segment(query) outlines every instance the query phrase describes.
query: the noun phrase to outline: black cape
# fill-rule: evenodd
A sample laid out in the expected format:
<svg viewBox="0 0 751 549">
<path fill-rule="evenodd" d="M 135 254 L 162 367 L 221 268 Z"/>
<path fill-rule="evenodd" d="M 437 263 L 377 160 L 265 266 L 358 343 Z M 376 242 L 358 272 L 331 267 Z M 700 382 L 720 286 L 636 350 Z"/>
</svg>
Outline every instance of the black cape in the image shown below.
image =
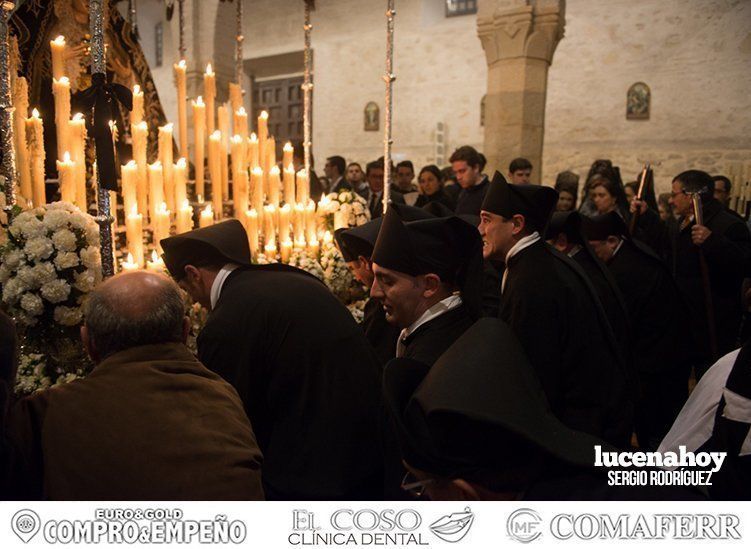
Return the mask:
<svg viewBox="0 0 751 549">
<path fill-rule="evenodd" d="M 667 268 L 662 262 L 646 245 L 634 240 L 623 240 L 619 250 L 608 264 L 625 298 L 631 321 L 634 365 L 639 378 L 640 396 L 636 408 L 636 431 L 640 446 L 649 449 L 655 449 L 669 429 L 688 396 L 688 379 L 695 350 L 690 333 L 686 307 L 678 289 Z"/>
<path fill-rule="evenodd" d="M 236 388 L 243 402 L 264 455 L 262 474 L 267 499 L 375 499 L 382 493 L 382 461 L 379 437 L 380 399 L 380 367 L 369 343 L 349 312 L 320 281 L 305 272 L 285 266 L 253 266 L 235 269 L 226 279 L 219 299 L 198 339 L 199 357 L 205 365 L 221 375 Z"/>
<path fill-rule="evenodd" d="M 461 190 L 458 196 L 455 211 L 456 215 L 468 215 L 479 216 L 484 198 L 490 184 L 486 176 L 480 183 L 470 188 Z"/>
<path fill-rule="evenodd" d="M 364 317 L 361 324 L 367 338 L 374 349 L 381 365 L 385 365 L 390 360 L 395 358 L 396 347 L 398 338 L 401 330 L 387 321 L 383 307 L 381 302 L 374 298 L 369 298 L 364 307 Z"/>
<path fill-rule="evenodd" d="M 573 261 L 542 241 L 537 241 L 510 258 L 505 289 L 501 298 L 500 318 L 512 327 L 539 376 L 553 413 L 567 426 L 599 437 L 616 446 L 627 446 L 632 430 L 633 406 L 626 368 L 619 353 L 602 307 L 584 273 Z"/>
<path fill-rule="evenodd" d="M 405 346 L 404 358 L 410 358 L 430 366 L 475 322 L 464 305 L 461 305 L 421 325 L 404 340 Z"/>
</svg>

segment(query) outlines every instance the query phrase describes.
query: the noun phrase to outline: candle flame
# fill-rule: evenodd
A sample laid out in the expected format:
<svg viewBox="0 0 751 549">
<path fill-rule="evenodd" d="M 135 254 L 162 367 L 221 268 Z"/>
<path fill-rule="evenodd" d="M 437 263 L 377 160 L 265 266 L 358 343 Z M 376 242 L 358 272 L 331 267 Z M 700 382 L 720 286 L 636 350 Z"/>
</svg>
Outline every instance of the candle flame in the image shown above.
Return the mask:
<svg viewBox="0 0 751 549">
<path fill-rule="evenodd" d="M 136 216 L 140 215 L 138 212 L 136 203 L 135 205 L 134 203 L 131 208 L 131 212 L 130 215 L 132 216 Z"/>
<path fill-rule="evenodd" d="M 144 121 L 141 122 L 136 125 L 136 126 L 139 130 L 140 131 L 147 131 L 148 127 L 147 128 L 147 123 Z"/>
<path fill-rule="evenodd" d="M 294 150 L 292 145 L 290 141 L 286 142 L 283 148 L 283 151 L 287 152 L 292 151 Z"/>
<path fill-rule="evenodd" d="M 247 211 L 247 216 L 249 217 L 253 217 L 257 218 L 258 216 L 258 215 L 257 211 L 253 208 Z"/>
<path fill-rule="evenodd" d="M 269 116 L 268 112 L 264 110 L 260 113 L 259 118 L 266 120 L 270 117 Z"/>
<path fill-rule="evenodd" d="M 134 263 L 134 258 L 132 254 L 132 253 L 129 252 L 127 258 L 127 262 L 125 263 L 132 264 Z"/>
<path fill-rule="evenodd" d="M 256 176 L 263 176 L 263 169 L 259 167 L 255 167 L 252 171 L 252 174 Z"/>
<path fill-rule="evenodd" d="M 53 81 L 59 84 L 69 85 L 70 83 L 69 79 L 67 76 L 63 76 L 58 80 L 53 78 Z"/>
<path fill-rule="evenodd" d="M 181 59 L 178 64 L 177 64 L 179 68 L 185 69 L 187 65 L 185 59 Z"/>
<path fill-rule="evenodd" d="M 194 103 L 194 105 L 199 106 L 204 106 L 204 104 L 202 96 L 199 95 Z"/>
<path fill-rule="evenodd" d="M 70 163 L 71 161 L 71 157 L 69 152 L 67 151 L 65 151 L 63 157 L 63 163 Z"/>
<path fill-rule="evenodd" d="M 297 172 L 297 176 L 300 177 L 307 177 L 307 171 L 303 168 Z"/>
<path fill-rule="evenodd" d="M 236 112 L 237 115 L 240 116 L 247 116 L 247 113 L 243 106 L 241 106 Z"/>
<path fill-rule="evenodd" d="M 157 250 L 152 250 L 151 257 L 151 261 L 155 263 L 159 261 L 161 261 L 160 260 L 156 251 Z"/>
<path fill-rule="evenodd" d="M 257 142 L 258 140 L 258 138 L 255 132 L 252 132 L 249 138 L 250 141 L 253 142 Z"/>
<path fill-rule="evenodd" d="M 34 118 L 38 118 L 40 117 L 40 113 L 39 112 L 35 107 L 32 111 L 32 117 Z"/>
<path fill-rule="evenodd" d="M 181 169 L 185 169 L 187 166 L 186 158 L 182 157 L 181 158 L 180 157 L 176 163 L 176 166 Z"/>
<path fill-rule="evenodd" d="M 207 66 L 206 70 L 206 74 L 209 75 L 213 76 L 214 74 L 211 63 L 208 63 Z"/>
<path fill-rule="evenodd" d="M 71 120 L 74 122 L 82 122 L 84 121 L 84 117 L 82 113 L 78 112 L 80 113 L 75 113 Z"/>
<path fill-rule="evenodd" d="M 60 45 L 65 45 L 65 37 L 62 35 L 58 35 L 53 41 L 55 44 Z"/>
<path fill-rule="evenodd" d="M 140 87 L 140 85 L 136 84 L 133 88 L 133 95 L 137 95 L 142 93 Z"/>
<path fill-rule="evenodd" d="M 279 167 L 275 165 L 269 170 L 269 174 L 272 175 L 279 176 L 280 172 Z"/>
<path fill-rule="evenodd" d="M 286 204 L 280 208 L 280 211 L 284 211 L 285 213 L 289 213 L 291 210 L 291 208 L 290 204 Z"/>
<path fill-rule="evenodd" d="M 166 202 L 162 202 L 159 207 L 159 212 L 162 213 L 167 213 L 167 207 Z"/>
<path fill-rule="evenodd" d="M 210 139 L 217 141 L 221 140 L 222 135 L 220 130 L 216 130 L 211 134 Z"/>
<path fill-rule="evenodd" d="M 126 163 L 126 167 L 131 168 L 135 168 L 137 165 L 135 161 L 136 160 L 131 160 Z"/>
<path fill-rule="evenodd" d="M 301 203 L 296 203 L 294 207 L 296 211 L 303 213 L 305 209 L 305 206 Z"/>
<path fill-rule="evenodd" d="M 237 134 L 232 137 L 232 142 L 238 144 L 242 143 L 242 136 Z"/>
<path fill-rule="evenodd" d="M 160 133 L 167 132 L 172 132 L 173 130 L 173 123 L 168 123 L 158 129 Z"/>
<path fill-rule="evenodd" d="M 293 163 L 290 163 L 285 170 L 285 171 L 292 172 L 294 175 L 294 167 Z"/>
<path fill-rule="evenodd" d="M 154 169 L 158 169 L 162 168 L 162 164 L 160 160 L 156 160 L 155 162 L 149 165 L 149 168 Z"/>
<path fill-rule="evenodd" d="M 185 199 L 182 204 L 182 209 L 190 209 L 190 207 L 188 199 Z"/>
<path fill-rule="evenodd" d="M 206 215 L 213 215 L 212 209 L 212 205 L 210 204 L 209 203 L 203 211 L 203 214 Z"/>
<path fill-rule="evenodd" d="M 269 204 L 264 206 L 264 210 L 265 212 L 270 214 L 275 212 L 276 209 L 274 205 L 273 204 Z"/>
</svg>

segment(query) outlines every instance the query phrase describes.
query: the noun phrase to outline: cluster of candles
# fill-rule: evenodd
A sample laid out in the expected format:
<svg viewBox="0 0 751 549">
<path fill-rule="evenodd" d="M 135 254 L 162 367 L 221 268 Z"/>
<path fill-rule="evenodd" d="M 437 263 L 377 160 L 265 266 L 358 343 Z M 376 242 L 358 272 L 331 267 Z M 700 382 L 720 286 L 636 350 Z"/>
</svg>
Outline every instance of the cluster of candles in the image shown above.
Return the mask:
<svg viewBox="0 0 751 549">
<path fill-rule="evenodd" d="M 216 106 L 216 75 L 209 64 L 204 75 L 203 95 L 191 101 L 193 140 L 191 152 L 188 143 L 188 112 L 185 59 L 173 66 L 178 100 L 178 159 L 173 158 L 173 123 L 158 128 L 158 157 L 152 164 L 147 160 L 148 126 L 144 118 L 144 93 L 137 84 L 133 90 L 133 107 L 129 118 L 132 142 L 132 160 L 121 166 L 121 185 L 128 259 L 121 263 L 121 269 L 163 269 L 160 239 L 194 229 L 194 204 L 198 205 L 198 226 L 205 227 L 225 218 L 225 205 L 231 200 L 233 216 L 242 222 L 247 231 L 251 252 L 288 261 L 293 249 L 305 249 L 312 255 L 319 254 L 321 242 L 331 242 L 331 234 L 321 231 L 322 203 L 318 207 L 310 197 L 309 177 L 305 170 L 296 171 L 293 162 L 293 146 L 288 142 L 283 147 L 281 169 L 276 163 L 276 140 L 268 131 L 268 112 L 262 111 L 257 119 L 257 133 L 249 133 L 248 115 L 242 104 L 243 91 L 238 84 L 229 83 L 229 103 Z M 66 40 L 60 36 L 50 42 L 57 141 L 57 163 L 61 200 L 75 204 L 85 212 L 88 208 L 86 197 L 86 124 L 82 114 L 71 115 L 71 88 L 69 79 L 65 74 Z M 45 204 L 43 123 L 37 110 L 28 119 L 28 85 L 20 76 L 14 86 L 15 124 L 20 193 L 28 203 Z M 194 193 L 188 197 L 189 157 L 195 167 Z M 148 231 L 152 234 L 153 249 L 148 260 L 143 238 Z M 113 138 L 117 139 L 117 129 L 113 127 Z M 211 201 L 204 201 L 208 189 Z"/>
</svg>

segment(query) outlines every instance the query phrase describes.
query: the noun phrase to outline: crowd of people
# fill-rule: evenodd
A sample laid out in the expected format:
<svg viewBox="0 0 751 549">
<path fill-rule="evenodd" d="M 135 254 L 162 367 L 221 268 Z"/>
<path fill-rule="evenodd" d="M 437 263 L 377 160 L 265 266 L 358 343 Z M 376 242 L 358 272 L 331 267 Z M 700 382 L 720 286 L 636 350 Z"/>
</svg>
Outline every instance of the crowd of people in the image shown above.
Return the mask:
<svg viewBox="0 0 751 549">
<path fill-rule="evenodd" d="M 469 145 L 454 150 L 449 169 L 428 164 L 417 173 L 409 160 L 394 166 L 388 210 L 383 215 L 384 159 L 362 166 L 335 155 L 327 159 L 319 192 L 355 191 L 367 201 L 372 220 L 361 226 L 336 231 L 335 240 L 354 277 L 370 291 L 360 325 L 318 278 L 288 264 L 253 265 L 245 230 L 235 219 L 162 240 L 164 260 L 172 279 L 144 271 L 120 274 L 99 285 L 86 304 L 81 340 L 96 367 L 88 377 L 15 401 L 12 397 L 16 338 L 11 320 L 0 322 L 3 488 L 8 497 L 28 499 L 194 499 L 371 500 L 417 498 L 452 499 L 748 499 L 751 491 L 751 348 L 747 335 L 751 237 L 745 220 L 727 207 L 730 180 L 693 169 L 675 175 L 669 194 L 640 193 L 638 184 L 622 182 L 619 169 L 606 159 L 594 162 L 580 193 L 578 175 L 563 171 L 553 187 L 533 184 L 533 165 L 523 157 L 512 161 L 506 174 L 485 175 L 485 157 Z M 594 466 L 595 449 L 721 451 L 728 455 L 709 488 L 639 486 L 614 488 Z M 190 330 L 181 291 L 210 311 L 193 356 L 185 344 Z"/>
</svg>

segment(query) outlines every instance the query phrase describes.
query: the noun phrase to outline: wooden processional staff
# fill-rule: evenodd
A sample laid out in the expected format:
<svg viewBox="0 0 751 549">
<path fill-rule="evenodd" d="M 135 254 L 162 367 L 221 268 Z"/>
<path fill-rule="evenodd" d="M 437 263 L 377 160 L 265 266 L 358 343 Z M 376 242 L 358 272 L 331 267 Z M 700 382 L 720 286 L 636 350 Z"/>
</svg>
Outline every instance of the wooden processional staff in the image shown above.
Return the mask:
<svg viewBox="0 0 751 549">
<path fill-rule="evenodd" d="M 5 207 L 8 225 L 10 224 L 13 211 L 16 201 L 15 187 L 16 183 L 16 164 L 13 128 L 13 108 L 11 89 L 10 62 L 9 20 L 16 3 L 8 0 L 0 0 L 0 147 L 4 153 L 0 173 L 4 178 Z"/>
<path fill-rule="evenodd" d="M 394 45 L 394 18 L 396 13 L 394 7 L 395 0 L 387 0 L 387 9 L 386 13 L 387 23 L 386 62 L 386 70 L 383 78 L 386 84 L 385 97 L 384 149 L 384 175 L 383 198 L 383 213 L 386 213 L 390 196 L 390 191 L 392 146 L 393 142 L 392 137 L 393 90 L 393 84 L 396 78 L 393 69 Z"/>
</svg>

